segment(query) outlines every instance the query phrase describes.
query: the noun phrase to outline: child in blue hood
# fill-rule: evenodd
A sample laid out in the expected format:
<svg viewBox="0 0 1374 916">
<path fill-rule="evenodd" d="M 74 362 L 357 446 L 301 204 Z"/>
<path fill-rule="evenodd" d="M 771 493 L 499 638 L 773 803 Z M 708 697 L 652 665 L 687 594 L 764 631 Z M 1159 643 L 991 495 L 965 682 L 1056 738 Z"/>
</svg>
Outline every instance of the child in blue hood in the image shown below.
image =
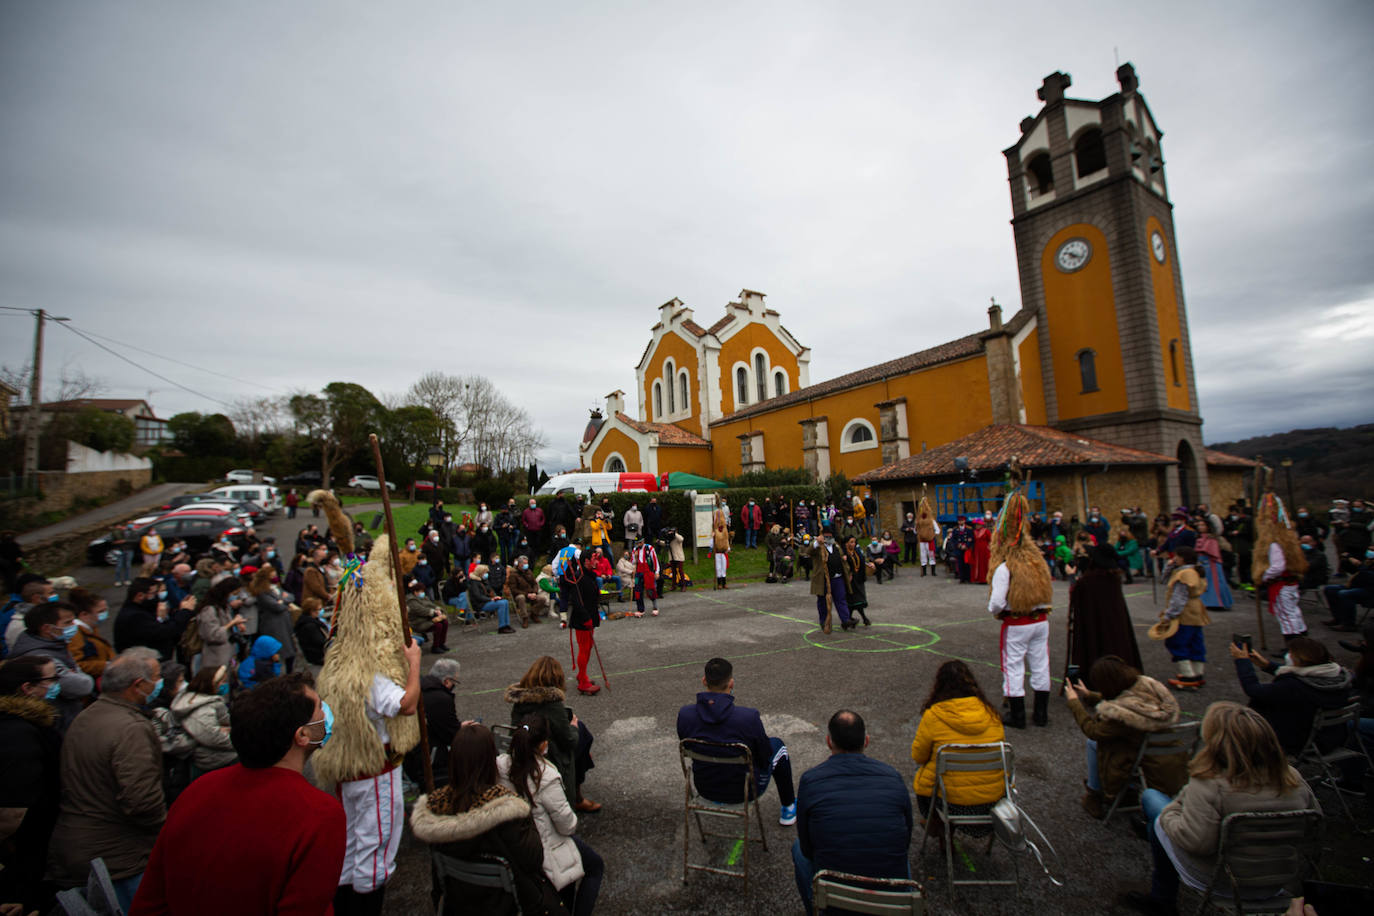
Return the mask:
<svg viewBox="0 0 1374 916">
<path fill-rule="evenodd" d="M 281 642 L 272 636 L 261 635 L 256 638 L 248 657 L 240 664 L 238 671 L 240 686 L 245 690 L 254 688 L 263 681 L 282 674 L 282 664 L 278 653 L 282 646 Z"/>
</svg>

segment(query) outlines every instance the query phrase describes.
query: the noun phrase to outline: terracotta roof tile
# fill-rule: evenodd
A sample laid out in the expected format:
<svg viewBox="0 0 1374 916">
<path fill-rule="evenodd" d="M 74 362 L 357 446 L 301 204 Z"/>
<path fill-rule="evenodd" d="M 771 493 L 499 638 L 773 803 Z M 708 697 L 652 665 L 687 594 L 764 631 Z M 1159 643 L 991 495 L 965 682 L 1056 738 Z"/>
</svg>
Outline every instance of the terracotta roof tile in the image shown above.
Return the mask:
<svg viewBox="0 0 1374 916">
<path fill-rule="evenodd" d="M 707 333 L 715 334 L 726 327 L 730 322 L 734 320 L 734 316 L 727 314 L 717 321 L 707 329 Z"/>
<path fill-rule="evenodd" d="M 697 337 L 702 337 L 708 332 L 692 319 L 686 319 L 681 324 L 682 328 Z"/>
<path fill-rule="evenodd" d="M 1254 460 L 1232 455 L 1205 447 L 1203 451 L 1205 462 L 1208 466 L 1250 468 L 1257 467 L 1259 463 Z"/>
<path fill-rule="evenodd" d="M 622 412 L 615 413 L 617 420 L 643 434 L 656 433 L 659 437 L 660 445 L 671 446 L 710 447 L 710 442 L 674 424 L 649 422 L 635 420 Z"/>
<path fill-rule="evenodd" d="M 855 482 L 866 483 L 960 474 L 955 465 L 955 457 L 967 457 L 970 470 L 1000 472 L 1012 457 L 1017 457 L 1024 468 L 1033 469 L 1087 465 L 1160 465 L 1177 463 L 1174 458 L 1087 438 L 1048 427 L 1004 424 L 987 426 L 959 439 L 854 477 Z"/>
<path fill-rule="evenodd" d="M 714 426 L 773 410 L 896 375 L 948 361 L 973 356 L 981 351 L 982 345 L 977 333 L 943 344 L 818 383 L 745 407 L 712 423 Z"/>
</svg>

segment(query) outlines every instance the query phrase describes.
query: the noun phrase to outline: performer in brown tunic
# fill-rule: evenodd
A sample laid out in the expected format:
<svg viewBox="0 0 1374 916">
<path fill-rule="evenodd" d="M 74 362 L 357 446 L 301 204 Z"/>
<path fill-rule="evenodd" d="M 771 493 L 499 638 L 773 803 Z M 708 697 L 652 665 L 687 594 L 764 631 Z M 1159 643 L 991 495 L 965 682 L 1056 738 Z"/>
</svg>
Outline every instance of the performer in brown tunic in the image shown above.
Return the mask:
<svg viewBox="0 0 1374 916">
<path fill-rule="evenodd" d="M 1142 669 L 1141 658 L 1133 627 L 1125 601 L 1115 551 L 1100 545 L 1090 548 L 1079 568 L 1079 578 L 1070 590 L 1068 617 L 1068 664 L 1077 666 L 1085 676 L 1097 659 L 1109 655 L 1117 656 L 1138 671 Z"/>
</svg>

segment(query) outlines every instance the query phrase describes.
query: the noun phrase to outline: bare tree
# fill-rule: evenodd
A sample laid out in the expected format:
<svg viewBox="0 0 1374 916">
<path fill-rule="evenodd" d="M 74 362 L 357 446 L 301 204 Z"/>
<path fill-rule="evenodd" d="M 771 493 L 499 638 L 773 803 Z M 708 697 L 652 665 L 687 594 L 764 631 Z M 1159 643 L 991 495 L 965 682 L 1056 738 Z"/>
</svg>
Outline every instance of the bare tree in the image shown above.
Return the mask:
<svg viewBox="0 0 1374 916">
<path fill-rule="evenodd" d="M 108 391 L 108 386 L 104 379 L 88 375 L 79 368 L 64 366 L 61 371 L 55 396 L 50 392 L 44 399 L 46 403 L 77 400 L 96 397 Z M 19 390 L 20 394 L 12 400 L 12 406 L 28 406 L 32 379 L 32 362 L 26 362 L 14 369 L 7 365 L 0 366 L 0 379 Z"/>
<path fill-rule="evenodd" d="M 542 433 L 534 430 L 528 412 L 510 402 L 488 378 L 479 375 L 458 376 L 432 371 L 422 376 L 406 393 L 407 403 L 429 407 L 439 420 L 442 439 L 441 444 L 451 464 L 463 457 L 497 472 L 526 465 L 545 444 Z"/>
</svg>

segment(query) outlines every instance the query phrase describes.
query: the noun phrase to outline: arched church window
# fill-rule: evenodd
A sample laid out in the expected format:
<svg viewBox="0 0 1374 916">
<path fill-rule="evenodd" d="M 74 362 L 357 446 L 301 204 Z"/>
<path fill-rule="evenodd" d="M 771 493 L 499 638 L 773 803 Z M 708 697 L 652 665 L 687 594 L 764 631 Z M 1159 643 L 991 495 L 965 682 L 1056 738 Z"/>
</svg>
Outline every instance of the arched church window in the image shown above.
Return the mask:
<svg viewBox="0 0 1374 916">
<path fill-rule="evenodd" d="M 1078 177 L 1083 177 L 1106 168 L 1107 162 L 1105 146 L 1101 129 L 1091 128 L 1081 134 L 1075 145 L 1075 157 Z"/>
<path fill-rule="evenodd" d="M 1169 353 L 1172 382 L 1174 386 L 1181 386 L 1180 357 L 1179 339 L 1175 338 L 1170 340 L 1169 345 Z"/>
<path fill-rule="evenodd" d="M 654 414 L 653 418 L 656 422 L 661 419 L 663 415 L 662 392 L 662 383 L 656 381 L 653 386 L 653 408 Z"/>
<path fill-rule="evenodd" d="M 851 429 L 849 437 L 849 444 L 855 444 L 874 440 L 874 434 L 870 427 L 856 424 Z"/>
<path fill-rule="evenodd" d="M 679 400 L 681 404 L 681 409 L 687 412 L 690 408 L 689 387 L 688 375 L 686 370 L 680 370 L 678 378 L 679 392 Z"/>
<path fill-rule="evenodd" d="M 785 394 L 787 390 L 787 381 L 785 373 L 779 370 L 774 373 L 774 396 L 776 397 Z"/>
<path fill-rule="evenodd" d="M 1099 390 L 1096 376 L 1095 359 L 1095 352 L 1090 349 L 1085 349 L 1076 354 L 1079 366 L 1081 386 L 1081 393 L 1087 393 Z"/>
<path fill-rule="evenodd" d="M 605 464 L 605 473 L 622 473 L 626 472 L 626 467 L 622 458 L 617 454 L 610 457 Z"/>
<path fill-rule="evenodd" d="M 1026 165 L 1028 181 L 1033 194 L 1045 194 L 1053 191 L 1054 187 L 1052 164 L 1048 152 L 1042 152 L 1035 156 Z"/>
<path fill-rule="evenodd" d="M 768 375 L 766 369 L 765 357 L 761 352 L 754 356 L 754 371 L 757 388 L 758 400 L 761 401 L 767 399 L 767 381 Z"/>
<path fill-rule="evenodd" d="M 677 410 L 673 381 L 674 375 L 674 365 L 670 360 L 666 365 L 666 374 L 668 390 L 668 411 L 669 415 L 675 414 Z"/>
<path fill-rule="evenodd" d="M 747 404 L 748 400 L 749 387 L 748 382 L 748 371 L 742 366 L 736 369 L 737 400 L 739 406 Z"/>
</svg>

